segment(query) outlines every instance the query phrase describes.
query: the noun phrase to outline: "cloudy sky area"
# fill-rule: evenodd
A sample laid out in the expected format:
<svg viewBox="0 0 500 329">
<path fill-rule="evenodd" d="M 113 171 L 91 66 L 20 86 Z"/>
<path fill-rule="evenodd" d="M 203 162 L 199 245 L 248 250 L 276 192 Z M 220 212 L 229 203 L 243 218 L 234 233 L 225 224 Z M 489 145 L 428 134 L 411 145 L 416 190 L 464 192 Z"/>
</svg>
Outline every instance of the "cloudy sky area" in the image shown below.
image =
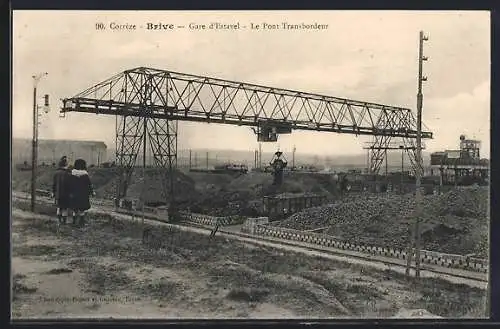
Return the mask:
<svg viewBox="0 0 500 329">
<path fill-rule="evenodd" d="M 60 99 L 73 96 L 93 85 L 127 69 L 143 66 L 317 93 L 415 109 L 418 65 L 418 32 L 423 29 L 430 39 L 425 45 L 425 53 L 429 58 L 423 70 L 429 79 L 424 85 L 424 123 L 435 135 L 434 140 L 426 141 L 428 151 L 457 148 L 460 133 L 483 140 L 482 155 L 489 156 L 490 127 L 490 22 L 489 12 L 380 12 L 340 11 L 290 12 L 119 12 L 15 11 L 13 19 L 13 137 L 32 137 L 32 75 L 41 72 L 50 73 L 39 85 L 39 94 L 51 94 L 52 112 L 42 118 L 40 138 L 57 138 L 102 140 L 114 148 L 115 118 L 70 112 L 64 119 L 59 118 Z M 328 24 L 328 30 L 308 31 L 192 31 L 188 29 L 172 31 L 95 31 L 95 24 L 102 21 L 106 26 L 112 22 L 142 24 L 159 22 L 187 25 L 191 23 L 209 23 L 214 21 L 229 23 L 313 23 Z M 249 128 L 197 123 L 180 123 L 179 148 L 210 148 L 252 150 L 257 147 L 256 138 Z M 295 132 L 291 135 L 281 136 L 278 143 L 265 144 L 263 151 L 273 151 L 277 146 L 286 151 L 296 146 L 298 152 L 325 154 L 361 154 L 363 144 L 369 138 L 329 133 Z"/>
</svg>

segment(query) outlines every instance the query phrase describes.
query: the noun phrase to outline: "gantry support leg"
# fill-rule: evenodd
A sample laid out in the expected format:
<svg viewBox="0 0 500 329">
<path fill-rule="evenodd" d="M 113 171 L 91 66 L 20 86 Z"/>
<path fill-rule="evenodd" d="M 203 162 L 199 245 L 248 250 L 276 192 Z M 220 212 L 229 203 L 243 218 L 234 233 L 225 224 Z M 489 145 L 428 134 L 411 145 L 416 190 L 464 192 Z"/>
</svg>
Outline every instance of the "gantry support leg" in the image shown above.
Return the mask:
<svg viewBox="0 0 500 329">
<path fill-rule="evenodd" d="M 377 175 L 379 174 L 380 168 L 386 158 L 387 153 L 386 150 L 389 146 L 392 138 L 392 136 L 388 135 L 374 135 L 373 138 L 371 147 L 370 168 L 370 173 Z M 387 129 L 391 128 L 391 121 L 390 112 L 383 110 L 383 114 L 378 119 L 375 125 L 378 129 Z"/>
<path fill-rule="evenodd" d="M 118 167 L 118 171 L 119 179 L 116 188 L 116 197 L 118 200 L 125 197 L 130 183 L 131 178 L 141 146 L 143 135 L 141 128 L 143 118 L 137 117 L 129 117 L 123 116 L 118 119 L 116 129 L 116 139 L 117 143 L 116 152 L 116 163 Z"/>
<path fill-rule="evenodd" d="M 409 138 L 404 138 L 403 140 L 405 148 L 405 151 L 410 161 L 410 169 L 412 174 L 416 176 L 417 170 L 418 167 L 420 169 L 421 177 L 423 177 L 424 171 L 422 162 L 419 164 L 417 164 L 416 155 L 417 150 L 416 149 L 416 143 L 415 139 Z"/>
<path fill-rule="evenodd" d="M 371 146 L 370 159 L 370 173 L 374 174 L 378 174 L 383 163 L 386 158 L 387 153 L 385 148 L 389 146 L 392 136 L 374 136 L 374 138 Z"/>
<path fill-rule="evenodd" d="M 148 132 L 150 143 L 155 163 L 159 169 L 161 178 L 163 195 L 164 199 L 167 200 L 169 219 L 173 221 L 176 217 L 177 211 L 175 195 L 175 174 L 177 162 L 177 134 L 178 122 L 169 120 L 152 118 L 153 119 L 149 119 Z"/>
</svg>

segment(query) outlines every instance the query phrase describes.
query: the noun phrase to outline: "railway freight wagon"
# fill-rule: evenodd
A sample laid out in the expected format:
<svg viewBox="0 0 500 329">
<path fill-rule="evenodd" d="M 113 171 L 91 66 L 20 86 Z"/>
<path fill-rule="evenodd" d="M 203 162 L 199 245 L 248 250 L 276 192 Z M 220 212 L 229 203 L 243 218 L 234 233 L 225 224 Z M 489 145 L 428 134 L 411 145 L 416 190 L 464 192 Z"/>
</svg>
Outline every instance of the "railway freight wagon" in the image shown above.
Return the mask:
<svg viewBox="0 0 500 329">
<path fill-rule="evenodd" d="M 321 205 L 327 203 L 327 198 L 325 195 L 313 194 L 281 194 L 274 196 L 265 196 L 263 199 L 263 209 L 264 213 L 269 219 L 271 221 L 281 220 L 291 215 L 304 209 Z"/>
<path fill-rule="evenodd" d="M 399 182 L 384 182 L 386 181 L 378 182 L 372 181 L 363 182 L 363 192 L 374 193 L 392 193 L 401 194 L 412 193 L 415 191 L 416 187 L 415 183 L 411 183 L 405 182 L 402 184 Z M 438 193 L 439 186 L 431 182 L 423 182 L 421 185 L 421 190 L 424 195 L 434 194 Z"/>
</svg>

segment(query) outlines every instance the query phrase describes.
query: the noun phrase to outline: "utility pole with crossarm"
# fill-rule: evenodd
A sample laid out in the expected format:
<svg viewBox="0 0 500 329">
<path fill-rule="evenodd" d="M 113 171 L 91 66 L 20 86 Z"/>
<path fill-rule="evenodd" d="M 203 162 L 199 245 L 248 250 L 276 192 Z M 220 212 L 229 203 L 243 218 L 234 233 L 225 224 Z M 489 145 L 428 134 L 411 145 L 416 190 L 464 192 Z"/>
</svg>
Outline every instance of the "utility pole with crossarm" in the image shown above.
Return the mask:
<svg viewBox="0 0 500 329">
<path fill-rule="evenodd" d="M 416 165 L 415 176 L 416 180 L 415 201 L 415 209 L 414 216 L 415 218 L 413 231 L 411 235 L 407 256 L 407 262 L 406 275 L 409 276 L 410 272 L 413 250 L 415 246 L 415 275 L 418 279 L 420 276 L 420 226 L 421 204 L 422 200 L 421 179 L 423 174 L 421 133 L 422 131 L 422 111 L 423 103 L 422 82 L 427 81 L 427 77 L 423 75 L 423 62 L 428 60 L 428 57 L 423 55 L 423 47 L 424 41 L 428 41 L 428 37 L 424 35 L 424 31 L 420 31 L 419 40 L 419 59 L 418 82 L 417 105 L 417 114 L 416 155 Z"/>
<path fill-rule="evenodd" d="M 36 182 L 38 159 L 38 138 L 39 114 L 38 110 L 39 108 L 37 100 L 37 86 L 41 78 L 49 74 L 47 72 L 32 76 L 34 82 L 33 91 L 33 127 L 32 150 L 32 166 L 31 189 L 31 211 L 34 212 L 35 211 L 36 197 Z M 44 99 L 44 103 L 45 111 L 47 112 L 49 108 L 49 96 L 45 94 Z"/>
</svg>

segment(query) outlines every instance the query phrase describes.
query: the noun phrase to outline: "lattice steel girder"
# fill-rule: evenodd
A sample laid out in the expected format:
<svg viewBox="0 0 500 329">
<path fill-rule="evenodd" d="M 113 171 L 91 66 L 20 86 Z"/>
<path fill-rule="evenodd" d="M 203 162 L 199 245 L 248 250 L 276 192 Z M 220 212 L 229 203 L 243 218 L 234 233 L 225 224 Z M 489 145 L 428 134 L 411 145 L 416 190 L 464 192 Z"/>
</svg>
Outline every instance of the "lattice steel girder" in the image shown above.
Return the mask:
<svg viewBox="0 0 500 329">
<path fill-rule="evenodd" d="M 277 88 L 155 69 L 141 67 L 122 72 L 70 98 L 64 99 L 61 112 L 82 112 L 134 116 L 145 116 L 158 119 L 207 122 L 257 127 L 262 122 L 272 121 L 290 124 L 292 129 L 333 132 L 360 135 L 371 135 L 416 138 L 416 120 L 410 109 L 403 108 Z M 145 79 L 149 81 L 151 88 L 147 114 L 143 111 L 142 92 L 142 83 Z M 432 138 L 432 133 L 424 131 L 421 138 Z M 379 125 L 380 121 L 388 122 L 382 129 Z"/>
</svg>

